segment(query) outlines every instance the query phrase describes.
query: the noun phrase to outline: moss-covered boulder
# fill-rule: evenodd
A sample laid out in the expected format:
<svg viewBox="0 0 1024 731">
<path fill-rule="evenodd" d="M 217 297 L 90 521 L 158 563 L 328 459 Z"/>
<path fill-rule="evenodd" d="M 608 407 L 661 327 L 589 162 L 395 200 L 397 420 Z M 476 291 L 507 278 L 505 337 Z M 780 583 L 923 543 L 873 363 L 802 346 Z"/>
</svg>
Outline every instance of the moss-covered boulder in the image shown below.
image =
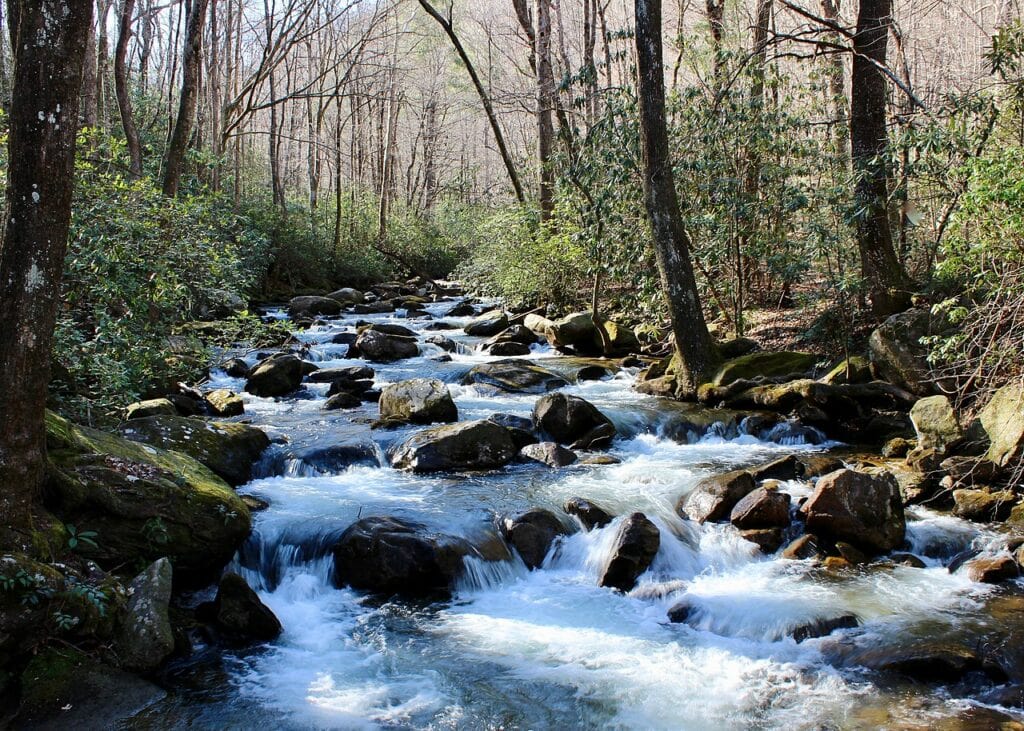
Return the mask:
<svg viewBox="0 0 1024 731">
<path fill-rule="evenodd" d="M 738 380 L 752 380 L 759 377 L 771 377 L 795 375 L 802 375 L 814 367 L 818 359 L 815 355 L 807 353 L 782 351 L 780 352 L 754 352 L 725 362 L 714 376 L 713 383 L 717 386 L 723 386 Z"/>
<path fill-rule="evenodd" d="M 185 454 L 127 440 L 119 436 L 76 425 L 51 413 L 47 415 L 47 444 L 53 468 L 46 489 L 46 505 L 65 522 L 97 533 L 94 546 L 82 541 L 76 550 L 106 568 L 123 567 L 140 568 L 164 556 L 171 558 L 176 574 L 188 579 L 210 579 L 224 566 L 251 531 L 251 516 L 246 505 L 225 482 L 206 467 Z"/>
<path fill-rule="evenodd" d="M 916 432 L 918 446 L 923 449 L 933 449 L 940 453 L 962 438 L 963 434 L 957 416 L 949 399 L 941 394 L 920 399 L 910 410 L 910 417 Z"/>
<path fill-rule="evenodd" d="M 178 413 L 173 403 L 168 398 L 158 398 L 133 403 L 126 407 L 125 414 L 125 419 L 128 420 L 144 418 L 159 415 L 175 415 Z"/>
<path fill-rule="evenodd" d="M 890 317 L 869 336 L 870 357 L 873 368 L 882 379 L 922 396 L 930 395 L 934 390 L 927 359 L 927 347 L 920 342 L 923 338 L 933 333 L 933 325 L 930 313 L 923 309 L 912 309 Z"/>
<path fill-rule="evenodd" d="M 271 442 L 261 429 L 243 424 L 211 422 L 200 419 L 172 416 L 156 416 L 124 423 L 118 427 L 119 434 L 127 439 L 186 454 L 207 467 L 231 485 L 236 486 L 244 484 L 252 478 L 252 467 Z"/>
<path fill-rule="evenodd" d="M 854 355 L 842 361 L 820 379 L 823 383 L 834 385 L 866 383 L 872 381 L 870 362 L 866 357 Z"/>
<path fill-rule="evenodd" d="M 989 439 L 990 444 L 986 457 L 1000 466 L 1007 466 L 1024 457 L 1024 383 L 1017 382 L 999 389 L 979 415 L 979 420 Z"/>
</svg>

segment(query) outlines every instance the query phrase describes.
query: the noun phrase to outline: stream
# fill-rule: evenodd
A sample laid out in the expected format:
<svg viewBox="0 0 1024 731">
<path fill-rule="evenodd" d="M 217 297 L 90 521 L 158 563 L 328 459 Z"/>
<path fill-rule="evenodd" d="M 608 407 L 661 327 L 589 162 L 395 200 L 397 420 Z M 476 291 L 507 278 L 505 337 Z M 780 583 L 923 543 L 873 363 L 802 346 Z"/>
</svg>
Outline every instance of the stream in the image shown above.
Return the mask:
<svg viewBox="0 0 1024 731">
<path fill-rule="evenodd" d="M 238 490 L 266 501 L 270 508 L 253 514 L 254 532 L 230 568 L 244 575 L 285 627 L 273 643 L 231 649 L 198 643 L 194 656 L 174 662 L 162 679 L 168 698 L 125 724 L 129 728 L 240 728 L 563 729 L 567 728 L 714 729 L 928 728 L 997 706 L 985 694 L 1004 679 L 972 677 L 944 684 L 919 683 L 849 663 L 851 649 L 882 647 L 914 637 L 972 642 L 996 620 L 987 608 L 1009 590 L 977 583 L 946 569 L 951 557 L 970 546 L 994 553 L 1006 542 L 1002 527 L 973 524 L 919 507 L 908 509 L 907 543 L 926 568 L 880 564 L 833 572 L 812 563 L 763 555 L 728 524 L 696 524 L 677 517 L 674 505 L 703 477 L 797 452 L 822 451 L 839 445 L 807 443 L 798 432 L 779 431 L 763 442 L 731 424 L 700 434 L 678 429 L 684 406 L 633 391 L 636 370 L 624 369 L 608 380 L 578 382 L 564 389 L 595 404 L 612 419 L 621 435 L 607 451 L 621 463 L 554 468 L 518 462 L 492 473 L 416 475 L 387 467 L 386 450 L 422 426 L 372 430 L 378 406 L 370 402 L 355 410 L 322 411 L 328 384 L 309 383 L 294 396 L 276 400 L 245 395 L 245 420 L 264 429 L 275 442 L 257 469 L 259 477 Z M 450 601 L 393 600 L 332 586 L 330 545 L 358 516 L 402 516 L 478 541 L 499 540 L 494 519 L 538 506 L 560 513 L 566 499 L 585 497 L 618 516 L 642 510 L 661 530 L 661 547 L 650 569 L 628 595 L 597 586 L 621 517 L 605 528 L 572 534 L 550 551 L 541 570 L 529 571 L 520 559 L 490 563 L 470 558 Z M 355 331 L 357 321 L 403 324 L 421 334 L 421 356 L 389 364 L 367 363 L 376 370 L 376 385 L 414 377 L 435 377 L 448 383 L 462 421 L 501 413 L 529 416 L 538 395 L 492 394 L 458 382 L 472 366 L 493 359 L 473 350 L 480 341 L 455 330 L 441 332 L 465 346 L 441 363 L 442 349 L 422 342 L 429 320 L 406 319 L 402 311 L 386 315 L 346 315 L 295 333 L 309 360 L 324 369 L 365 363 L 344 358 L 348 346 L 330 343 L 336 334 Z M 861 626 L 798 643 L 787 634 L 809 620 L 855 613 Z M 536 344 L 529 358 L 573 380 L 581 362 Z M 694 606 L 686 623 L 671 624 L 666 612 L 684 596 Z M 228 388 L 243 394 L 244 381 L 215 372 L 207 388 Z M 460 327 L 471 318 L 442 318 L 455 300 L 429 304 L 428 313 Z M 781 485 L 796 500 L 811 493 L 811 484 L 795 481 Z"/>
</svg>

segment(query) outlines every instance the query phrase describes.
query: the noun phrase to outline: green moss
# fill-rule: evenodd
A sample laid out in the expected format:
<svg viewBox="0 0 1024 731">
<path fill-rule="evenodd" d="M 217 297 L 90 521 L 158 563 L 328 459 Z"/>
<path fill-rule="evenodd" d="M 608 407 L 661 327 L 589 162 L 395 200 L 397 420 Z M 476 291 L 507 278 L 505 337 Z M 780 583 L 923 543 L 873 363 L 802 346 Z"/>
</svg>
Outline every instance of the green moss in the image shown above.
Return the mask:
<svg viewBox="0 0 1024 731">
<path fill-rule="evenodd" d="M 871 381 L 870 361 L 862 356 L 852 356 L 848 359 L 845 359 L 838 364 L 820 380 L 826 384 L 866 383 Z M 849 377 L 847 372 L 849 369 Z"/>
<path fill-rule="evenodd" d="M 793 374 L 802 374 L 814 367 L 818 359 L 815 355 L 807 353 L 783 351 L 779 352 L 757 352 L 727 361 L 721 367 L 712 382 L 718 386 L 726 385 L 738 380 L 751 380 L 758 377 L 768 377 L 785 376 Z"/>
</svg>

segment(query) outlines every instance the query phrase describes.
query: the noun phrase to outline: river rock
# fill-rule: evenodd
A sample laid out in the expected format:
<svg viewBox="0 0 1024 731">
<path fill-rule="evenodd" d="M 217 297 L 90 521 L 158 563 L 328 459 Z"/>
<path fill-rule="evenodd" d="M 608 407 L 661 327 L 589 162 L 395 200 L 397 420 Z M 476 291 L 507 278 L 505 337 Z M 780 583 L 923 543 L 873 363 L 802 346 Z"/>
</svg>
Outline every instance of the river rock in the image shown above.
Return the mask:
<svg viewBox="0 0 1024 731">
<path fill-rule="evenodd" d="M 341 288 L 327 295 L 328 298 L 335 300 L 343 304 L 363 304 L 365 297 L 364 292 L 351 288 Z"/>
<path fill-rule="evenodd" d="M 549 319 L 541 315 L 534 313 L 528 313 L 523 320 L 523 325 L 537 336 L 547 338 L 547 333 L 553 322 Z"/>
<path fill-rule="evenodd" d="M 585 529 L 589 530 L 606 526 L 613 520 L 613 516 L 605 510 L 588 500 L 578 497 L 573 497 L 566 501 L 563 507 L 565 512 L 578 518 L 583 525 Z"/>
<path fill-rule="evenodd" d="M 537 336 L 530 330 L 522 325 L 512 325 L 486 341 L 484 345 L 486 347 L 499 343 L 512 342 L 529 346 L 537 342 Z"/>
<path fill-rule="evenodd" d="M 933 449 L 939 453 L 945 452 L 949 446 L 961 439 L 963 434 L 955 412 L 948 398 L 942 395 L 921 398 L 911 409 L 910 418 L 916 432 L 918 448 Z"/>
<path fill-rule="evenodd" d="M 418 596 L 450 591 L 452 583 L 462 572 L 463 558 L 473 553 L 471 545 L 462 538 L 438 532 L 414 521 L 393 517 L 366 517 L 352 524 L 341 536 L 333 548 L 335 585 L 409 596 Z"/>
<path fill-rule="evenodd" d="M 660 546 L 660 532 L 655 524 L 642 513 L 636 512 L 627 517 L 619 527 L 611 555 L 603 570 L 599 583 L 600 586 L 614 588 L 624 592 L 630 591 L 634 586 L 638 577 L 648 569 Z"/>
<path fill-rule="evenodd" d="M 873 554 L 884 553 L 900 547 L 904 541 L 905 523 L 902 501 L 897 481 L 888 473 L 874 475 L 843 469 L 824 476 L 818 482 L 814 492 L 801 509 L 809 531 L 835 539 L 846 541 Z"/>
<path fill-rule="evenodd" d="M 351 309 L 352 313 L 361 315 L 368 314 L 383 314 L 390 313 L 395 311 L 395 307 L 392 303 L 383 301 L 354 304 Z"/>
<path fill-rule="evenodd" d="M 582 354 L 599 354 L 602 349 L 602 342 L 600 334 L 590 314 L 585 312 L 579 312 L 570 314 L 560 319 L 551 322 L 543 332 L 550 345 L 558 349 L 571 348 L 576 352 Z"/>
<path fill-rule="evenodd" d="M 407 327 L 401 325 L 389 323 L 376 323 L 364 326 L 359 329 L 360 333 L 370 330 L 389 335 L 411 338 L 417 337 L 417 333 L 413 330 Z"/>
<path fill-rule="evenodd" d="M 300 387 L 305 371 L 302 360 L 293 354 L 279 354 L 263 360 L 256 364 L 249 374 L 245 388 L 246 392 L 261 397 L 279 397 L 292 393 Z"/>
<path fill-rule="evenodd" d="M 855 355 L 840 362 L 830 371 L 820 379 L 822 383 L 833 385 L 868 383 L 872 380 L 870 362 L 866 357 Z"/>
<path fill-rule="evenodd" d="M 389 384 L 382 389 L 379 404 L 381 420 L 399 423 L 427 424 L 438 422 L 453 422 L 458 420 L 458 411 L 447 387 L 441 380 L 420 378 Z"/>
<path fill-rule="evenodd" d="M 115 435 L 75 425 L 49 412 L 46 417 L 48 455 L 57 470 L 49 485 L 48 506 L 63 522 L 95 530 L 99 537 L 95 546 L 80 543 L 76 552 L 106 568 L 152 562 L 164 556 L 172 557 L 176 576 L 189 581 L 205 581 L 222 568 L 251 531 L 250 510 L 224 481 L 199 462 L 184 454 L 134 442 Z"/>
<path fill-rule="evenodd" d="M 553 468 L 565 467 L 576 462 L 578 458 L 574 452 L 554 442 L 540 442 L 523 446 L 518 453 L 521 458 L 528 461 L 538 462 Z"/>
<path fill-rule="evenodd" d="M 539 440 L 535 434 L 532 419 L 508 414 L 497 413 L 489 416 L 487 419 L 507 429 L 517 450 L 531 444 L 536 444 Z"/>
<path fill-rule="evenodd" d="M 769 377 L 801 375 L 813 368 L 819 358 L 815 355 L 808 353 L 777 351 L 765 351 L 751 353 L 725 362 L 719 369 L 713 379 L 714 386 L 724 386 L 739 380 L 751 380 L 757 377 Z"/>
<path fill-rule="evenodd" d="M 460 302 L 452 307 L 444 313 L 444 317 L 472 317 L 477 314 L 474 306 L 467 302 Z"/>
<path fill-rule="evenodd" d="M 341 345 L 353 345 L 358 336 L 357 332 L 339 332 L 330 339 L 330 344 Z"/>
<path fill-rule="evenodd" d="M 700 523 L 722 521 L 728 519 L 733 509 L 740 500 L 756 489 L 756 484 L 751 474 L 743 469 L 705 478 L 698 482 L 690 492 L 682 498 L 677 506 L 677 512 L 683 517 Z"/>
<path fill-rule="evenodd" d="M 858 627 L 860 623 L 857 617 L 851 614 L 846 614 L 835 617 L 816 619 L 798 626 L 790 632 L 790 636 L 798 643 L 814 638 L 824 637 L 840 629 L 850 629 Z"/>
<path fill-rule="evenodd" d="M 309 296 L 302 296 L 291 299 L 288 306 L 289 315 L 292 319 L 311 318 L 319 316 L 335 317 L 341 314 L 342 303 L 335 299 L 329 297 Z"/>
<path fill-rule="evenodd" d="M 1016 562 L 1012 557 L 1004 555 L 992 557 L 980 557 L 967 562 L 962 566 L 968 577 L 973 581 L 982 583 L 997 584 L 1012 578 L 1016 578 L 1019 574 L 1019 568 Z"/>
<path fill-rule="evenodd" d="M 641 347 L 638 339 L 633 330 L 625 326 L 609 320 L 604 320 L 601 324 L 601 328 L 605 334 L 605 338 L 610 348 L 610 354 L 622 355 L 639 352 Z"/>
<path fill-rule="evenodd" d="M 236 487 L 252 480 L 252 468 L 271 441 L 261 429 L 243 424 L 204 421 L 200 419 L 174 416 L 155 416 L 124 423 L 118 429 L 119 433 L 127 439 L 186 454 L 203 464 L 230 484 Z"/>
<path fill-rule="evenodd" d="M 503 466 L 512 460 L 518 451 L 508 430 L 488 420 L 479 420 L 429 428 L 413 434 L 396 449 L 392 457 L 392 465 L 397 468 L 420 472 L 429 472 L 459 470 L 487 470 Z"/>
<path fill-rule="evenodd" d="M 923 309 L 913 309 L 892 316 L 871 333 L 869 340 L 870 357 L 873 367 L 883 379 L 920 396 L 930 395 L 934 390 L 927 361 L 928 349 L 920 340 L 930 334 L 931 313 Z"/>
<path fill-rule="evenodd" d="M 504 392 L 538 394 L 545 393 L 569 385 L 569 381 L 529 360 L 501 360 L 475 366 L 462 379 L 463 384 L 477 386 L 492 393 Z"/>
<path fill-rule="evenodd" d="M 754 490 L 741 499 L 733 508 L 730 515 L 730 521 L 739 529 L 753 529 L 780 528 L 788 526 L 790 522 L 789 508 L 791 499 L 789 494 L 775 490 L 770 490 L 763 487 Z"/>
<path fill-rule="evenodd" d="M 491 355 L 497 357 L 507 357 L 524 356 L 528 355 L 532 352 L 529 346 L 518 342 L 510 341 L 504 341 L 495 343 L 486 347 L 487 352 Z"/>
<path fill-rule="evenodd" d="M 759 528 L 741 530 L 740 535 L 743 539 L 757 545 L 761 552 L 767 555 L 774 554 L 782 545 L 785 539 L 785 531 L 781 528 Z"/>
<path fill-rule="evenodd" d="M 990 444 L 986 456 L 990 460 L 1003 468 L 1024 458 L 1024 384 L 1018 382 L 1005 386 L 998 390 L 979 414 L 979 421 L 989 439 Z"/>
<path fill-rule="evenodd" d="M 125 420 L 132 420 L 145 418 L 162 415 L 177 415 L 177 410 L 173 403 L 167 398 L 157 398 L 138 402 L 131 404 L 126 408 L 125 415 Z"/>
<path fill-rule="evenodd" d="M 812 534 L 805 534 L 793 540 L 781 553 L 782 558 L 793 560 L 803 560 L 822 557 L 822 553 L 819 539 Z"/>
<path fill-rule="evenodd" d="M 174 638 L 169 616 L 169 605 L 171 596 L 173 575 L 171 563 L 167 558 L 161 558 L 152 564 L 130 583 L 127 611 L 116 641 L 118 659 L 125 668 L 138 671 L 146 671 L 158 668 L 174 649 Z"/>
<path fill-rule="evenodd" d="M 1010 517 L 1012 510 L 1018 499 L 1013 492 L 1008 490 L 994 491 L 979 489 L 959 489 L 953 491 L 954 508 L 953 513 L 959 517 L 972 521 L 981 522 L 1004 521 Z"/>
<path fill-rule="evenodd" d="M 796 455 L 788 455 L 748 469 L 755 481 L 759 482 L 770 479 L 777 480 L 794 480 L 802 475 L 802 466 Z"/>
<path fill-rule="evenodd" d="M 489 337 L 497 334 L 506 329 L 509 325 L 509 321 L 507 315 L 503 312 L 499 310 L 493 310 L 477 317 L 464 326 L 464 332 L 468 335 L 474 336 Z"/>
<path fill-rule="evenodd" d="M 219 368 L 225 372 L 229 376 L 235 378 L 247 378 L 250 372 L 250 368 L 246 362 L 239 358 L 232 358 L 220 364 Z"/>
<path fill-rule="evenodd" d="M 375 362 L 391 362 L 414 357 L 419 354 L 419 348 L 414 337 L 389 334 L 376 329 L 367 329 L 360 333 L 356 341 L 351 347 L 351 354 L 357 354 L 367 360 Z"/>
<path fill-rule="evenodd" d="M 434 345 L 442 349 L 447 353 L 453 353 L 459 351 L 459 345 L 451 339 L 445 336 L 439 334 L 436 334 L 425 337 L 424 341 L 425 343 Z"/>
<path fill-rule="evenodd" d="M 326 399 L 322 407 L 323 411 L 330 411 L 352 409 L 360 407 L 363 401 L 360 395 L 346 390 L 339 390 Z"/>
<path fill-rule="evenodd" d="M 271 640 L 280 635 L 282 628 L 280 621 L 251 588 L 243 577 L 233 572 L 227 572 L 220 580 L 214 606 L 216 620 L 219 626 L 234 635 L 257 640 Z"/>
<path fill-rule="evenodd" d="M 555 515 L 549 511 L 541 509 L 532 509 L 521 514 L 504 520 L 501 525 L 501 529 L 507 543 L 517 551 L 528 568 L 533 569 L 540 567 L 558 536 L 566 535 L 570 532 Z"/>
<path fill-rule="evenodd" d="M 244 403 L 241 397 L 227 389 L 217 389 L 205 394 L 204 398 L 206 403 L 215 416 L 227 418 L 240 415 L 244 413 Z"/>
<path fill-rule="evenodd" d="M 543 396 L 535 405 L 533 411 L 534 424 L 540 431 L 551 436 L 558 443 L 571 443 L 574 448 L 584 449 L 607 446 L 617 434 L 611 421 L 592 404 L 581 398 L 561 393 L 554 393 Z"/>
</svg>

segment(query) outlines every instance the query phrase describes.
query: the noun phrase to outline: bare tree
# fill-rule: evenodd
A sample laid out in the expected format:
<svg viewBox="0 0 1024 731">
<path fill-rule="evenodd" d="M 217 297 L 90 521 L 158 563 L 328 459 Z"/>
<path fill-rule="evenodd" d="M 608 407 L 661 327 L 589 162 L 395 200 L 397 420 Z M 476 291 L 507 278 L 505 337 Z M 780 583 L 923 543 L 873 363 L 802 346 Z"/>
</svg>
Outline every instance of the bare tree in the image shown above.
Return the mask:
<svg viewBox="0 0 1024 731">
<path fill-rule="evenodd" d="M 115 52 L 114 71 L 116 95 L 130 160 L 130 172 L 135 177 L 140 178 L 143 172 L 141 144 L 134 118 L 130 96 L 128 81 L 127 59 L 130 39 L 132 34 L 132 20 L 136 0 L 123 0 L 119 24 L 119 34 Z"/>
<path fill-rule="evenodd" d="M 0 414 L 0 525 L 12 542 L 27 547 L 34 505 L 45 473 L 45 412 L 53 332 L 61 299 L 61 282 L 70 220 L 82 71 L 93 8 L 92 0 L 8 0 L 7 8 L 15 60 L 8 149 L 5 225 L 0 254 Z"/>
<path fill-rule="evenodd" d="M 650 224 L 662 284 L 668 305 L 678 358 L 676 377 L 680 396 L 695 396 L 698 387 L 709 379 L 718 361 L 718 354 L 705 322 L 690 257 L 690 241 L 683 227 L 671 164 L 665 115 L 664 71 L 662 53 L 660 0 L 635 0 L 637 57 L 644 198 Z"/>
<path fill-rule="evenodd" d="M 202 56 L 202 44 L 208 0 L 193 0 L 188 18 L 182 69 L 183 77 L 177 118 L 173 129 L 165 158 L 165 171 L 163 183 L 163 195 L 170 197 L 177 196 L 184 159 L 196 114 L 199 92 L 199 78 Z"/>
<path fill-rule="evenodd" d="M 909 306 L 911 282 L 895 253 L 888 207 L 888 138 L 886 114 L 887 77 L 884 71 L 891 14 L 891 0 L 861 0 L 856 33 L 853 40 L 854 53 L 852 75 L 850 130 L 852 157 L 855 176 L 856 236 L 861 259 L 862 275 L 866 283 L 872 308 L 876 315 L 885 316 Z"/>
</svg>

